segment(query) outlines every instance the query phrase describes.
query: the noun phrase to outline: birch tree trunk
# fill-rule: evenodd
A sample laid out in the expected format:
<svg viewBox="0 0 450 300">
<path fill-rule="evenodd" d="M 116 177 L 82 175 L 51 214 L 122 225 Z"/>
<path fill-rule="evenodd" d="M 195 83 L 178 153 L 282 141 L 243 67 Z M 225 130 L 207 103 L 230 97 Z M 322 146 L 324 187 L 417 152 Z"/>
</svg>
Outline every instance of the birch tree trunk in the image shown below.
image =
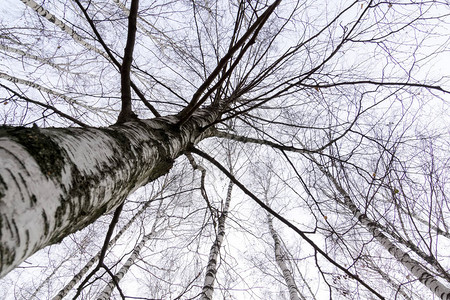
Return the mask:
<svg viewBox="0 0 450 300">
<path fill-rule="evenodd" d="M 153 224 L 151 231 L 143 237 L 136 247 L 133 250 L 131 254 L 127 260 L 122 266 L 118 272 L 114 275 L 114 279 L 111 279 L 105 287 L 102 292 L 98 298 L 98 300 L 106 300 L 111 299 L 111 295 L 113 291 L 116 286 L 122 279 L 126 274 L 130 268 L 130 267 L 134 265 L 139 258 L 142 249 L 148 241 L 163 230 L 157 231 L 156 229 L 158 222 L 161 217 L 159 213 L 159 208 L 157 214 L 158 214 Z"/>
<path fill-rule="evenodd" d="M 54 269 L 52 273 L 47 276 L 45 280 L 40 283 L 42 284 L 40 284 L 29 298 L 30 299 L 39 299 L 37 296 L 41 289 L 53 279 L 53 277 L 58 271 L 64 263 L 66 260 L 62 260 Z M 74 253 L 72 253 L 67 260 L 68 260 L 73 256 L 74 256 Z"/>
<path fill-rule="evenodd" d="M 364 225 L 377 241 L 399 262 L 416 278 L 437 296 L 442 299 L 446 300 L 450 300 L 450 289 L 436 279 L 434 275 L 427 271 L 419 262 L 415 260 L 406 252 L 389 240 L 389 238 L 382 232 L 378 229 L 377 222 L 373 221 L 365 214 L 360 211 L 351 198 L 349 194 L 339 183 L 334 176 L 312 158 L 311 158 L 318 166 L 321 171 L 332 183 L 341 195 L 343 198 L 344 205 L 350 210 L 355 218 Z"/>
<path fill-rule="evenodd" d="M 53 14 L 37 3 L 32 0 L 21 0 L 23 3 L 32 9 L 42 17 L 46 19 L 50 22 L 54 24 L 73 38 L 73 40 L 83 46 L 87 49 L 91 50 L 99 54 L 108 59 L 108 57 L 106 53 L 85 41 L 83 37 L 82 37 L 69 26 L 62 21 Z"/>
<path fill-rule="evenodd" d="M 69 292 L 83 277 L 89 270 L 94 264 L 94 263 L 98 261 L 101 255 L 102 249 L 100 249 L 79 271 L 58 293 L 52 300 L 62 300 Z M 146 211 L 146 210 L 159 194 L 158 192 L 152 199 L 148 200 L 136 214 L 129 220 L 125 226 L 120 229 L 120 230 L 110 242 L 109 241 L 108 247 L 113 246 L 117 241 L 142 213 Z"/>
<path fill-rule="evenodd" d="M 230 182 L 228 187 L 226 199 L 223 209 L 218 221 L 218 230 L 216 238 L 212 246 L 211 246 L 205 278 L 201 296 L 200 299 L 203 300 L 211 300 L 213 296 L 214 288 L 214 283 L 216 278 L 217 270 L 217 261 L 222 243 L 225 235 L 225 222 L 227 218 L 231 199 L 231 195 L 233 186 L 233 182 Z"/>
<path fill-rule="evenodd" d="M 286 284 L 288 288 L 290 300 L 295 300 L 306 299 L 299 292 L 291 271 L 285 261 L 285 256 L 281 247 L 281 242 L 277 232 L 276 231 L 273 226 L 273 222 L 272 217 L 268 212 L 267 215 L 267 222 L 274 244 L 275 259 L 277 264 L 281 270 Z"/>
<path fill-rule="evenodd" d="M 450 300 L 450 288 L 445 285 L 435 278 L 436 276 L 426 270 L 419 262 L 414 259 L 405 251 L 394 243 L 378 228 L 382 227 L 376 222 L 360 211 L 348 193 L 339 183 L 336 178 L 315 159 L 312 155 L 308 154 L 309 159 L 318 166 L 319 170 L 327 177 L 337 190 L 342 197 L 345 207 L 350 210 L 353 215 L 390 254 L 401 264 L 416 278 L 433 293 L 440 298 L 446 300 Z M 304 153 L 304 150 L 292 147 L 285 147 L 268 141 L 230 134 L 224 134 L 223 132 L 217 131 L 214 136 L 231 139 L 246 143 L 253 143 L 263 145 L 267 145 L 280 150 L 300 153 Z M 441 229 L 439 234 L 446 234 Z"/>
<path fill-rule="evenodd" d="M 132 253 L 125 263 L 115 275 L 115 278 L 110 280 L 103 290 L 101 294 L 97 300 L 106 300 L 111 299 L 111 295 L 113 291 L 116 286 L 116 283 L 119 283 L 126 274 L 132 265 L 134 265 L 137 260 L 142 249 L 149 240 L 157 234 L 156 230 L 152 230 L 149 234 L 145 235 L 136 247 L 134 248 Z"/>
<path fill-rule="evenodd" d="M 126 196 L 141 186 L 168 172 L 171 168 L 175 159 L 190 146 L 211 135 L 211 131 L 203 132 L 201 128 L 211 123 L 218 115 L 212 110 L 200 110 L 180 128 L 175 125 L 179 118 L 172 116 L 132 122 L 106 128 L 52 128 L 48 129 L 0 127 L 0 273 L 1 277 L 38 250 L 48 245 L 60 242 L 64 237 L 85 227 L 123 202 Z"/>
</svg>

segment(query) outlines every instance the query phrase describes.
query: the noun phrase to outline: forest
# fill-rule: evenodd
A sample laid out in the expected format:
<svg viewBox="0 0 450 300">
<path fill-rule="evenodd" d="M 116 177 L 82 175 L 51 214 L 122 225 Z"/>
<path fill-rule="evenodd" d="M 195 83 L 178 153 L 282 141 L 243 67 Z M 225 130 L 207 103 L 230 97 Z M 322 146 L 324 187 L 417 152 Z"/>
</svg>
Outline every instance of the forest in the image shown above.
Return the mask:
<svg viewBox="0 0 450 300">
<path fill-rule="evenodd" d="M 2 0 L 0 15 L 0 299 L 369 299 L 450 299 L 450 120 L 449 116 L 450 86 L 450 2 L 443 0 L 355 0 L 230 0 Z"/>
</svg>

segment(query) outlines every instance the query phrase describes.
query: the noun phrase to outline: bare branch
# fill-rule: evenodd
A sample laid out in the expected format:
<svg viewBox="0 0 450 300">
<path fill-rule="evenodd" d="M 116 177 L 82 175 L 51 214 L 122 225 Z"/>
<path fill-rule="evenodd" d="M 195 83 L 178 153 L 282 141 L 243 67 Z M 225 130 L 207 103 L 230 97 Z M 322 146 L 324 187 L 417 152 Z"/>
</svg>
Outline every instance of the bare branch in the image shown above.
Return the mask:
<svg viewBox="0 0 450 300">
<path fill-rule="evenodd" d="M 304 239 L 313 249 L 319 253 L 328 261 L 346 274 L 360 283 L 380 299 L 385 299 L 383 296 L 371 287 L 360 278 L 352 273 L 346 268 L 339 264 L 320 248 L 301 230 L 268 206 L 251 192 L 241 183 L 216 160 L 212 157 L 202 151 L 192 147 L 191 152 L 192 152 L 208 160 L 227 176 L 233 183 L 237 185 L 240 189 L 257 203 L 261 207 L 290 228 Z"/>
</svg>

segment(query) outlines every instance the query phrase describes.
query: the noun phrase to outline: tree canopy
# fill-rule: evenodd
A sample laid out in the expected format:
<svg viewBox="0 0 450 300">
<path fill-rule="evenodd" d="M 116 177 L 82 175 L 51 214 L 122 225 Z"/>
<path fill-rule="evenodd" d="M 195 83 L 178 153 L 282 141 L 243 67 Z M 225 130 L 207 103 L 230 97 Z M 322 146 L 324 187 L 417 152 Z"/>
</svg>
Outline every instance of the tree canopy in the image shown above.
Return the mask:
<svg viewBox="0 0 450 300">
<path fill-rule="evenodd" d="M 450 88 L 448 66 L 450 7 L 446 1 L 328 1 L 238 1 L 38 0 L 5 0 L 0 10 L 0 147 L 0 256 L 2 273 L 0 299 L 78 298 L 83 299 L 214 299 L 450 299 L 449 154 L 450 145 L 448 107 Z"/>
</svg>

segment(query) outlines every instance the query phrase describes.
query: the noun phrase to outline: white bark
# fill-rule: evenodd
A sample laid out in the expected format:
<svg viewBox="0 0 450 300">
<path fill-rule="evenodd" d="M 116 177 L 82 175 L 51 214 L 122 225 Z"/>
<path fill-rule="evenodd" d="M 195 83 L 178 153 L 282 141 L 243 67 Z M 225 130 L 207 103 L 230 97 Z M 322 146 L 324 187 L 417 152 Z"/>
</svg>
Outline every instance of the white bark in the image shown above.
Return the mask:
<svg viewBox="0 0 450 300">
<path fill-rule="evenodd" d="M 339 184 L 334 177 L 315 160 L 312 155 L 309 155 L 312 161 L 318 165 L 322 173 L 329 179 L 344 198 L 344 203 L 353 214 L 368 230 L 379 243 L 405 267 L 416 278 L 436 295 L 442 299 L 446 300 L 450 300 L 450 289 L 444 285 L 425 269 L 407 253 L 398 247 L 393 243 L 377 228 L 376 223 L 369 219 L 365 214 L 361 213 L 347 192 Z M 276 144 L 268 141 L 229 134 L 221 132 L 216 132 L 216 136 L 235 140 L 247 143 L 253 143 L 271 146 L 278 149 L 300 153 L 304 152 L 303 150 Z"/>
<path fill-rule="evenodd" d="M 149 240 L 153 237 L 159 234 L 162 231 L 156 231 L 156 227 L 158 223 L 160 217 L 159 210 L 161 208 L 161 204 L 158 210 L 157 216 L 153 224 L 151 231 L 143 237 L 136 247 L 133 250 L 131 254 L 127 260 L 122 266 L 118 272 L 114 275 L 114 279 L 115 280 L 111 279 L 103 290 L 100 296 L 99 296 L 98 300 L 106 300 L 111 299 L 111 294 L 116 286 L 122 279 L 128 271 L 132 265 L 134 265 L 138 258 L 142 249 L 147 242 Z"/>
<path fill-rule="evenodd" d="M 211 247 L 209 257 L 208 263 L 206 269 L 206 273 L 203 287 L 202 292 L 200 299 L 203 300 L 211 300 L 213 296 L 214 288 L 214 284 L 216 276 L 217 270 L 217 262 L 220 250 L 225 234 L 225 222 L 227 217 L 230 204 L 233 184 L 234 183 L 230 182 L 227 192 L 226 200 L 223 208 L 222 213 L 218 221 L 218 230 L 215 241 Z"/>
<path fill-rule="evenodd" d="M 109 60 L 108 55 L 103 51 L 99 49 L 85 41 L 83 37 L 81 36 L 71 28 L 68 26 L 54 15 L 34 1 L 32 0 L 21 0 L 23 3 L 32 9 L 41 16 L 57 26 L 63 31 L 70 35 L 75 41 L 86 48 L 95 52 L 101 55 Z"/>
<path fill-rule="evenodd" d="M 39 129 L 0 127 L 0 208 L 0 276 L 4 275 L 36 251 L 46 246 L 59 242 L 66 236 L 83 228 L 94 221 L 101 215 L 114 209 L 134 190 L 168 172 L 174 160 L 189 146 L 208 136 L 211 132 L 201 133 L 199 129 L 215 120 L 216 115 L 213 111 L 201 110 L 180 129 L 174 125 L 178 118 L 168 117 L 137 121 L 107 128 L 89 128 Z"/>
<path fill-rule="evenodd" d="M 358 209 L 347 192 L 345 190 L 329 172 L 319 165 L 322 172 L 333 184 L 343 197 L 344 203 L 358 221 L 366 227 L 368 231 L 372 233 L 373 237 L 412 274 L 416 278 L 436 295 L 442 299 L 446 300 L 450 300 L 450 289 L 444 285 L 425 269 L 407 253 L 390 241 L 389 238 L 378 229 L 375 222 L 370 219 Z"/>
<path fill-rule="evenodd" d="M 156 235 L 157 233 L 156 231 L 152 230 L 149 234 L 145 235 L 136 247 L 134 248 L 132 253 L 125 263 L 115 275 L 115 282 L 119 283 L 121 279 L 125 276 L 131 266 L 135 263 L 138 258 L 141 251 L 146 242 Z M 116 286 L 114 280 L 110 280 L 107 285 L 102 292 L 98 299 L 99 300 L 106 300 L 110 299 L 111 294 Z"/>
<path fill-rule="evenodd" d="M 75 285 L 77 284 L 100 257 L 102 250 L 100 249 L 97 254 L 92 257 L 79 271 L 58 293 L 52 300 L 62 300 Z M 120 229 L 120 230 L 115 236 L 108 244 L 108 247 L 110 247 L 116 243 L 117 241 L 123 234 L 142 213 L 146 211 L 149 206 L 154 200 L 159 193 L 154 197 L 145 203 L 141 209 L 129 220 L 125 226 Z"/>
<path fill-rule="evenodd" d="M 14 53 L 19 55 L 21 57 L 18 59 L 23 59 L 24 57 L 29 59 L 34 60 L 40 63 L 48 65 L 60 71 L 64 72 L 68 72 L 68 70 L 55 63 L 53 63 L 51 58 L 45 58 L 34 55 L 28 52 L 23 51 L 19 49 L 15 48 L 5 45 L 0 44 L 0 49 L 6 52 L 9 52 Z"/>
<path fill-rule="evenodd" d="M 88 261 L 72 279 L 69 283 L 64 286 L 52 300 L 62 300 L 69 292 L 83 277 L 99 258 L 100 257 L 101 249 L 99 252 Z M 108 244 L 111 245 L 113 241 L 112 241 Z M 114 240 L 114 244 L 115 242 L 117 240 Z"/>
<path fill-rule="evenodd" d="M 277 264 L 281 270 L 288 289 L 291 300 L 300 300 L 300 298 L 305 299 L 299 292 L 291 271 L 287 265 L 285 259 L 285 255 L 281 246 L 281 242 L 277 232 L 274 228 L 272 218 L 269 213 L 267 216 L 267 221 L 270 232 L 274 242 L 275 257 Z"/>
<path fill-rule="evenodd" d="M 91 105 L 86 104 L 80 101 L 74 99 L 68 96 L 55 91 L 51 89 L 45 87 L 35 82 L 30 81 L 15 77 L 5 73 L 0 72 L 0 78 L 7 80 L 15 84 L 19 84 L 28 86 L 33 88 L 39 91 L 55 96 L 64 100 L 68 103 L 73 105 L 77 105 L 85 109 L 96 113 L 101 112 L 106 113 L 110 113 L 115 112 L 112 108 L 102 108 L 94 107 Z"/>
</svg>

